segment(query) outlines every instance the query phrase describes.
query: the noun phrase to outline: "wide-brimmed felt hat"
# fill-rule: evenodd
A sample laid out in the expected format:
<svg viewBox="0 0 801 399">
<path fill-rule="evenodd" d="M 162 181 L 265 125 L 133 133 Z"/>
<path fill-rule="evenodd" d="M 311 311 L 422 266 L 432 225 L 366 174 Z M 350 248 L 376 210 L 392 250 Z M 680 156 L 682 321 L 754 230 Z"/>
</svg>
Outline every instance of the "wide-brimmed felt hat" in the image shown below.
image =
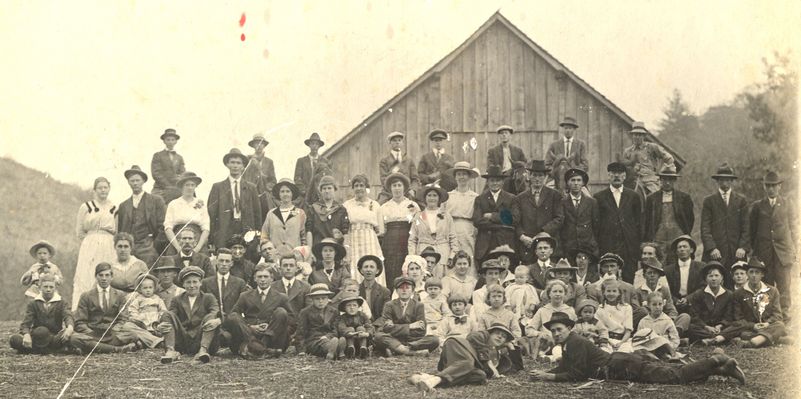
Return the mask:
<svg viewBox="0 0 801 399">
<path fill-rule="evenodd" d="M 356 294 L 347 293 L 343 297 L 339 299 L 338 309 L 341 313 L 345 311 L 345 305 L 350 302 L 357 302 L 359 307 L 361 307 L 365 301 L 362 297 Z"/>
<path fill-rule="evenodd" d="M 297 198 L 300 194 L 299 190 L 292 180 L 287 178 L 282 178 L 273 186 L 272 190 L 272 194 L 274 198 L 279 199 L 279 192 L 280 188 L 284 186 L 288 187 L 291 191 L 293 200 Z"/>
<path fill-rule="evenodd" d="M 505 325 L 501 323 L 495 322 L 488 328 L 487 329 L 488 332 L 497 331 L 501 331 L 505 334 L 507 338 L 507 342 L 510 341 L 514 340 L 514 335 Z"/>
<path fill-rule="evenodd" d="M 515 267 L 517 266 L 516 262 L 518 258 L 516 252 L 507 244 L 505 244 L 494 248 L 486 254 L 481 262 L 493 259 L 497 259 L 503 255 L 509 257 L 510 261 L 510 266 Z"/>
<path fill-rule="evenodd" d="M 574 320 L 571 319 L 566 313 L 562 312 L 554 312 L 551 316 L 550 320 L 544 323 L 543 324 L 546 329 L 550 330 L 551 325 L 559 323 L 563 324 L 569 328 L 572 328 L 575 324 Z"/>
<path fill-rule="evenodd" d="M 732 273 L 737 269 L 741 269 L 747 271 L 748 267 L 748 263 L 744 261 L 740 260 L 730 266 L 731 271 Z"/>
<path fill-rule="evenodd" d="M 441 258 L 441 254 L 439 254 L 432 246 L 428 246 L 423 249 L 423 251 L 418 255 L 424 259 L 428 257 L 432 257 L 436 258 L 435 263 L 439 262 Z M 425 266 L 426 265 L 421 265 L 421 267 Z"/>
<path fill-rule="evenodd" d="M 397 131 L 393 131 L 387 135 L 387 140 L 390 141 L 394 138 L 397 137 L 405 138 L 405 134 L 401 132 Z"/>
<path fill-rule="evenodd" d="M 693 240 L 691 236 L 689 235 L 684 234 L 674 239 L 671 243 L 671 250 L 674 254 L 675 253 L 678 243 L 682 241 L 687 241 L 689 242 L 692 249 L 692 251 L 694 254 L 697 248 L 697 243 Z"/>
<path fill-rule="evenodd" d="M 481 175 L 481 177 L 486 179 L 493 178 L 497 178 L 504 179 L 508 177 L 508 176 L 503 173 L 501 166 L 492 164 L 488 166 L 485 174 Z"/>
<path fill-rule="evenodd" d="M 440 139 L 447 140 L 448 136 L 448 134 L 445 130 L 437 128 L 429 132 L 428 137 L 429 140 Z"/>
<path fill-rule="evenodd" d="M 720 178 L 729 179 L 738 179 L 735 173 L 734 168 L 730 166 L 727 162 L 723 162 L 717 169 L 716 173 L 711 176 L 714 179 L 722 179 Z"/>
<path fill-rule="evenodd" d="M 174 260 L 170 257 L 164 257 L 159 260 L 156 266 L 151 271 L 154 272 L 172 270 L 179 272 L 181 269 L 174 264 Z"/>
<path fill-rule="evenodd" d="M 332 296 L 336 294 L 329 290 L 328 284 L 322 283 L 318 283 L 311 286 L 309 291 L 305 296 Z"/>
<path fill-rule="evenodd" d="M 448 201 L 449 196 L 447 192 L 437 185 L 425 185 L 421 190 L 420 198 L 421 202 L 425 202 L 426 197 L 429 191 L 433 191 L 437 192 L 439 196 L 439 203 L 441 204 Z"/>
<path fill-rule="evenodd" d="M 357 263 L 357 269 L 360 274 L 362 274 L 362 267 L 364 263 L 369 260 L 376 262 L 377 268 L 376 277 L 381 275 L 383 270 L 383 262 L 378 256 L 372 255 L 365 255 L 360 258 Z"/>
<path fill-rule="evenodd" d="M 556 239 L 546 232 L 541 232 L 537 234 L 533 237 L 532 247 L 533 245 L 534 249 L 540 241 L 548 241 L 550 244 L 552 248 L 556 248 L 557 242 L 556 244 Z"/>
<path fill-rule="evenodd" d="M 715 269 L 719 271 L 723 277 L 728 276 L 728 271 L 719 261 L 712 260 L 707 263 L 702 269 L 701 275 L 705 278 L 711 270 Z"/>
<path fill-rule="evenodd" d="M 559 124 L 560 128 L 562 126 L 573 126 L 574 128 L 578 128 L 579 126 L 575 118 L 568 116 L 567 116 L 563 118 L 563 119 Z"/>
<path fill-rule="evenodd" d="M 154 287 L 158 287 L 159 281 L 157 277 L 149 273 L 143 272 L 138 275 L 135 280 L 135 284 L 133 284 L 137 287 L 140 286 L 142 281 L 146 279 L 153 281 L 154 285 Z"/>
<path fill-rule="evenodd" d="M 641 268 L 643 269 L 643 272 L 648 268 L 655 270 L 663 277 L 666 273 L 660 261 L 654 258 L 647 258 L 640 261 Z"/>
<path fill-rule="evenodd" d="M 575 308 L 577 313 L 580 313 L 583 308 L 587 306 L 592 306 L 596 311 L 600 305 L 598 302 L 592 299 L 588 298 L 584 299 L 577 304 L 576 308 Z"/>
<path fill-rule="evenodd" d="M 501 132 L 505 130 L 508 131 L 513 134 L 514 133 L 514 129 L 511 126 L 507 125 L 501 125 L 496 129 L 496 133 L 500 134 Z"/>
<path fill-rule="evenodd" d="M 51 257 L 54 256 L 56 251 L 54 246 L 52 244 L 45 240 L 40 240 L 32 246 L 29 250 L 30 255 L 35 258 L 36 258 L 36 253 L 39 249 L 43 247 L 48 249 L 49 252 Z"/>
<path fill-rule="evenodd" d="M 224 155 L 223 160 L 223 164 L 226 165 L 231 158 L 238 158 L 242 161 L 243 165 L 247 165 L 249 161 L 249 158 L 245 155 L 237 148 L 231 148 L 228 153 Z"/>
<path fill-rule="evenodd" d="M 527 166 L 526 169 L 527 169 L 532 172 L 547 173 L 551 171 L 551 169 L 546 166 L 544 160 L 531 160 Z"/>
<path fill-rule="evenodd" d="M 648 134 L 649 132 L 645 127 L 645 123 L 640 121 L 636 121 L 632 123 L 632 127 L 629 133 L 634 134 Z"/>
<path fill-rule="evenodd" d="M 252 139 L 248 142 L 248 146 L 254 148 L 259 144 L 257 143 L 263 142 L 265 146 L 269 144 L 269 141 L 265 138 L 263 134 L 254 134 Z"/>
<path fill-rule="evenodd" d="M 661 169 L 657 175 L 657 176 L 662 177 L 670 177 L 677 178 L 681 176 L 677 171 L 676 166 L 674 165 L 664 165 Z"/>
<path fill-rule="evenodd" d="M 387 192 L 391 192 L 390 188 L 392 184 L 396 181 L 401 181 L 404 186 L 404 192 L 409 189 L 411 183 L 409 178 L 402 173 L 396 172 L 387 176 L 385 180 L 385 188 Z"/>
<path fill-rule="evenodd" d="M 344 258 L 346 251 L 345 247 L 333 238 L 326 238 L 315 244 L 312 248 L 312 252 L 317 260 L 320 261 L 322 260 L 322 247 L 329 246 L 335 249 L 336 253 L 335 258 L 338 261 Z"/>
<path fill-rule="evenodd" d="M 137 165 L 133 165 L 128 170 L 124 171 L 124 176 L 127 180 L 128 179 L 133 175 L 137 174 L 141 176 L 144 181 L 147 182 L 148 180 L 148 175 Z"/>
<path fill-rule="evenodd" d="M 748 261 L 747 266 L 747 270 L 754 269 L 758 269 L 764 271 L 762 272 L 766 271 L 766 265 L 760 260 L 755 256 L 751 256 L 751 257 Z"/>
<path fill-rule="evenodd" d="M 336 191 L 338 189 L 337 184 L 333 176 L 329 175 L 325 175 L 320 178 L 320 179 L 317 185 L 317 189 L 320 190 L 324 186 L 328 185 L 332 185 Z"/>
<path fill-rule="evenodd" d="M 166 137 L 171 136 L 175 137 L 176 139 L 180 139 L 180 136 L 177 134 L 175 129 L 169 128 L 164 131 L 164 132 L 160 137 L 161 140 L 164 140 Z"/>
<path fill-rule="evenodd" d="M 563 271 L 568 271 L 574 273 L 578 271 L 578 268 L 576 267 L 571 266 L 571 265 L 567 259 L 563 258 L 562 258 L 550 269 L 549 270 L 550 272 Z"/>
<path fill-rule="evenodd" d="M 197 266 L 190 265 L 181 269 L 178 276 L 178 280 L 182 282 L 188 277 L 193 275 L 198 277 L 202 280 L 205 276 L 205 272 L 201 268 Z"/>
<path fill-rule="evenodd" d="M 308 146 L 311 142 L 315 141 L 319 143 L 321 147 L 325 145 L 324 141 L 320 138 L 320 136 L 317 132 L 313 132 L 308 139 L 304 140 L 304 144 Z"/>
<path fill-rule="evenodd" d="M 589 180 L 589 178 L 588 174 L 584 171 L 580 169 L 575 168 L 571 168 L 566 171 L 564 175 L 564 181 L 567 182 L 573 177 L 578 176 L 582 177 L 583 183 L 584 185 L 588 184 Z"/>
<path fill-rule="evenodd" d="M 588 255 L 590 258 L 590 264 L 598 262 L 598 257 L 595 250 L 584 244 L 579 243 L 579 245 L 568 250 L 568 255 L 574 262 L 579 252 Z"/>
<path fill-rule="evenodd" d="M 394 279 L 393 284 L 394 288 L 398 288 L 403 284 L 410 284 L 413 290 L 416 286 L 416 284 L 414 280 L 408 277 L 404 276 L 399 276 Z"/>
<path fill-rule="evenodd" d="M 192 172 L 187 171 L 180 175 L 180 176 L 176 184 L 177 187 L 182 187 L 185 182 L 189 181 L 193 181 L 197 185 L 199 185 L 202 181 L 202 179 L 194 173 Z"/>
<path fill-rule="evenodd" d="M 52 344 L 53 335 L 46 326 L 37 326 L 30 330 L 31 342 L 32 348 L 39 349 L 43 349 L 48 347 Z"/>
<path fill-rule="evenodd" d="M 776 172 L 772 171 L 768 171 L 764 177 L 763 180 L 763 184 L 768 185 L 770 185 L 781 184 L 783 181 L 778 175 Z"/>
<path fill-rule="evenodd" d="M 245 247 L 247 246 L 247 242 L 245 240 L 243 235 L 239 234 L 233 234 L 232 236 L 228 238 L 225 242 L 225 247 L 231 249 L 233 246 L 238 245 Z"/>
<path fill-rule="evenodd" d="M 614 253 L 604 253 L 600 258 L 598 262 L 599 266 L 603 265 L 605 263 L 612 262 L 617 264 L 619 268 L 622 268 L 624 264 L 624 260 L 618 255 Z"/>
<path fill-rule="evenodd" d="M 460 161 L 455 163 L 453 167 L 447 170 L 446 173 L 455 178 L 456 171 L 463 171 L 468 173 L 470 178 L 475 178 L 479 176 L 479 173 L 475 169 L 471 168 L 470 163 L 466 161 Z"/>
<path fill-rule="evenodd" d="M 607 165 L 607 172 L 613 172 L 615 173 L 626 172 L 626 167 L 623 163 L 619 162 L 612 162 Z"/>
<path fill-rule="evenodd" d="M 496 259 L 490 259 L 483 262 L 482 263 L 478 273 L 482 274 L 484 273 L 488 270 L 492 270 L 493 269 L 501 271 L 506 270 L 506 268 L 502 266 L 498 260 Z"/>
</svg>

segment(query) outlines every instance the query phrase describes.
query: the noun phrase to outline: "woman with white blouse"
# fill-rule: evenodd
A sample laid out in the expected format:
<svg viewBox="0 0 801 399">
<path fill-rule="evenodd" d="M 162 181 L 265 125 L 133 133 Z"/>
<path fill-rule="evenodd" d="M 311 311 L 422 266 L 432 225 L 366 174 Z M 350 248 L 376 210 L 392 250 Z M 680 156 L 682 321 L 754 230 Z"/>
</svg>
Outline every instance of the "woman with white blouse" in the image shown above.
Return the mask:
<svg viewBox="0 0 801 399">
<path fill-rule="evenodd" d="M 305 230 L 307 215 L 303 209 L 295 206 L 294 201 L 300 196 L 300 191 L 292 180 L 283 178 L 272 189 L 273 195 L 278 201 L 278 206 L 268 212 L 261 230 L 261 243 L 272 242 L 279 253 L 291 253 L 293 248 L 306 245 L 312 241 L 311 233 Z"/>
<path fill-rule="evenodd" d="M 393 195 L 391 199 L 381 205 L 381 212 L 386 232 L 382 240 L 382 250 L 385 258 L 384 263 L 385 277 L 386 281 L 393 282 L 395 278 L 402 275 L 401 269 L 408 251 L 408 241 L 410 230 L 410 224 L 413 218 L 420 210 L 416 203 L 405 196 L 410 184 L 409 178 L 401 173 L 392 173 L 385 180 L 385 190 Z"/>
<path fill-rule="evenodd" d="M 431 246 L 441 255 L 439 262 L 431 272 L 434 277 L 441 279 L 460 247 L 457 239 L 452 217 L 440 205 L 448 199 L 448 194 L 438 186 L 427 186 L 422 189 L 422 197 L 425 202 L 426 208 L 415 216 L 412 222 L 408 244 L 408 250 L 409 254 L 419 255 L 426 247 Z"/>
<path fill-rule="evenodd" d="M 449 200 L 443 204 L 446 212 L 453 218 L 454 224 L 454 228 L 459 244 L 459 249 L 465 252 L 472 257 L 474 256 L 474 250 L 476 234 L 476 230 L 472 219 L 474 207 L 474 202 L 478 194 L 469 188 L 469 183 L 479 175 L 477 171 L 471 168 L 469 162 L 461 161 L 454 164 L 453 168 L 448 170 L 447 173 L 453 176 L 457 184 L 457 188 L 449 192 Z M 470 275 L 474 277 L 476 276 L 475 268 L 471 268 Z"/>
<path fill-rule="evenodd" d="M 383 221 L 380 204 L 366 195 L 369 184 L 367 177 L 363 175 L 357 175 L 350 180 L 354 198 L 344 201 L 343 205 L 346 209 L 351 223 L 349 232 L 345 239 L 348 256 L 350 260 L 350 275 L 356 278 L 360 283 L 363 279 L 357 269 L 358 260 L 367 255 L 375 255 L 383 261 L 384 255 L 378 237 L 383 235 L 385 226 Z M 382 273 L 376 279 L 380 284 L 386 287 L 386 273 Z"/>
<path fill-rule="evenodd" d="M 165 234 L 172 247 L 168 247 L 167 254 L 176 254 L 181 252 L 180 242 L 176 239 L 178 231 L 184 228 L 190 228 L 194 230 L 199 238 L 193 251 L 205 253 L 204 249 L 207 242 L 210 230 L 210 220 L 207 207 L 203 200 L 197 198 L 195 192 L 196 187 L 202 182 L 201 178 L 192 172 L 185 172 L 177 182 L 177 186 L 181 191 L 181 197 L 175 199 L 168 204 L 164 221 Z"/>
</svg>

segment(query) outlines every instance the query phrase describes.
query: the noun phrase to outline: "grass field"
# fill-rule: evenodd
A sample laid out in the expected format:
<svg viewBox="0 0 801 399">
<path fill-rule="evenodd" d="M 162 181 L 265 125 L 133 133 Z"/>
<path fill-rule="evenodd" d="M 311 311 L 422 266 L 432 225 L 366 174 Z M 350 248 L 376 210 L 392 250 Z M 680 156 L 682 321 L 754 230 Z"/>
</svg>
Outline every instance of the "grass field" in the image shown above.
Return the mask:
<svg viewBox="0 0 801 399">
<path fill-rule="evenodd" d="M 234 398 L 244 397 L 263 398 L 350 398 L 380 397 L 389 399 L 422 396 L 404 381 L 409 374 L 422 371 L 433 372 L 437 361 L 436 357 L 411 357 L 331 362 L 308 356 L 289 356 L 278 359 L 246 361 L 230 355 L 213 357 L 209 365 L 194 364 L 188 358 L 169 366 L 159 364 L 160 351 L 153 350 L 121 355 L 92 355 L 67 392 L 64 398 L 150 398 L 173 397 Z M 553 398 L 588 397 L 597 398 L 632 398 L 639 397 L 680 399 L 691 398 L 801 398 L 798 381 L 801 371 L 798 346 L 781 346 L 762 350 L 725 348 L 727 353 L 739 361 L 748 378 L 748 384 L 742 387 L 732 380 L 725 381 L 715 376 L 706 383 L 687 386 L 632 384 L 623 382 L 603 382 L 580 388 L 582 384 L 530 382 L 525 373 L 490 381 L 488 385 L 439 389 L 433 397 L 456 398 L 548 397 Z M 18 328 L 15 322 L 1 322 L 0 327 L 0 398 L 55 398 L 84 358 L 74 355 L 17 355 L 7 346 L 8 338 Z M 702 359 L 710 350 L 694 347 L 689 355 Z M 548 365 L 528 361 L 525 367 L 546 369 Z"/>
</svg>

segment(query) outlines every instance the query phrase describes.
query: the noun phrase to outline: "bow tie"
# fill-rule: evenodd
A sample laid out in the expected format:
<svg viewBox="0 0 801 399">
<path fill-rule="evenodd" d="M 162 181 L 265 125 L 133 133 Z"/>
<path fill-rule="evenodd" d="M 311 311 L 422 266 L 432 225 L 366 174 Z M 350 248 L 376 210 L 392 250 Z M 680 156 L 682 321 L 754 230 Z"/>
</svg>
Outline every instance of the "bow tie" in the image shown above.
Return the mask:
<svg viewBox="0 0 801 399">
<path fill-rule="evenodd" d="M 181 259 L 183 261 L 191 261 L 192 257 L 191 255 L 189 256 L 183 256 L 182 254 Z"/>
<path fill-rule="evenodd" d="M 176 151 L 174 150 L 168 150 L 166 151 L 170 154 L 176 154 Z"/>
<path fill-rule="evenodd" d="M 467 317 L 466 315 L 464 316 L 454 316 L 454 320 L 456 325 L 465 324 L 467 321 Z"/>
</svg>

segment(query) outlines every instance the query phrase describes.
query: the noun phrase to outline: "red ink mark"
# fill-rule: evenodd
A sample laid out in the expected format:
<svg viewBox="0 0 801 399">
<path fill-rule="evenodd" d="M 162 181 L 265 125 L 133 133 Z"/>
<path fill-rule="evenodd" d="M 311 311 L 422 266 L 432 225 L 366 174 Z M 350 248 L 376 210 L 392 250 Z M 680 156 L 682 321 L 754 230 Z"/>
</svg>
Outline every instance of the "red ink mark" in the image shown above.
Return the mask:
<svg viewBox="0 0 801 399">
<path fill-rule="evenodd" d="M 243 27 L 246 21 L 246 17 L 245 13 L 242 13 L 240 18 L 239 21 L 239 26 L 242 27 Z M 246 39 L 246 37 L 244 33 L 243 32 L 240 36 L 240 40 L 244 42 Z"/>
</svg>

